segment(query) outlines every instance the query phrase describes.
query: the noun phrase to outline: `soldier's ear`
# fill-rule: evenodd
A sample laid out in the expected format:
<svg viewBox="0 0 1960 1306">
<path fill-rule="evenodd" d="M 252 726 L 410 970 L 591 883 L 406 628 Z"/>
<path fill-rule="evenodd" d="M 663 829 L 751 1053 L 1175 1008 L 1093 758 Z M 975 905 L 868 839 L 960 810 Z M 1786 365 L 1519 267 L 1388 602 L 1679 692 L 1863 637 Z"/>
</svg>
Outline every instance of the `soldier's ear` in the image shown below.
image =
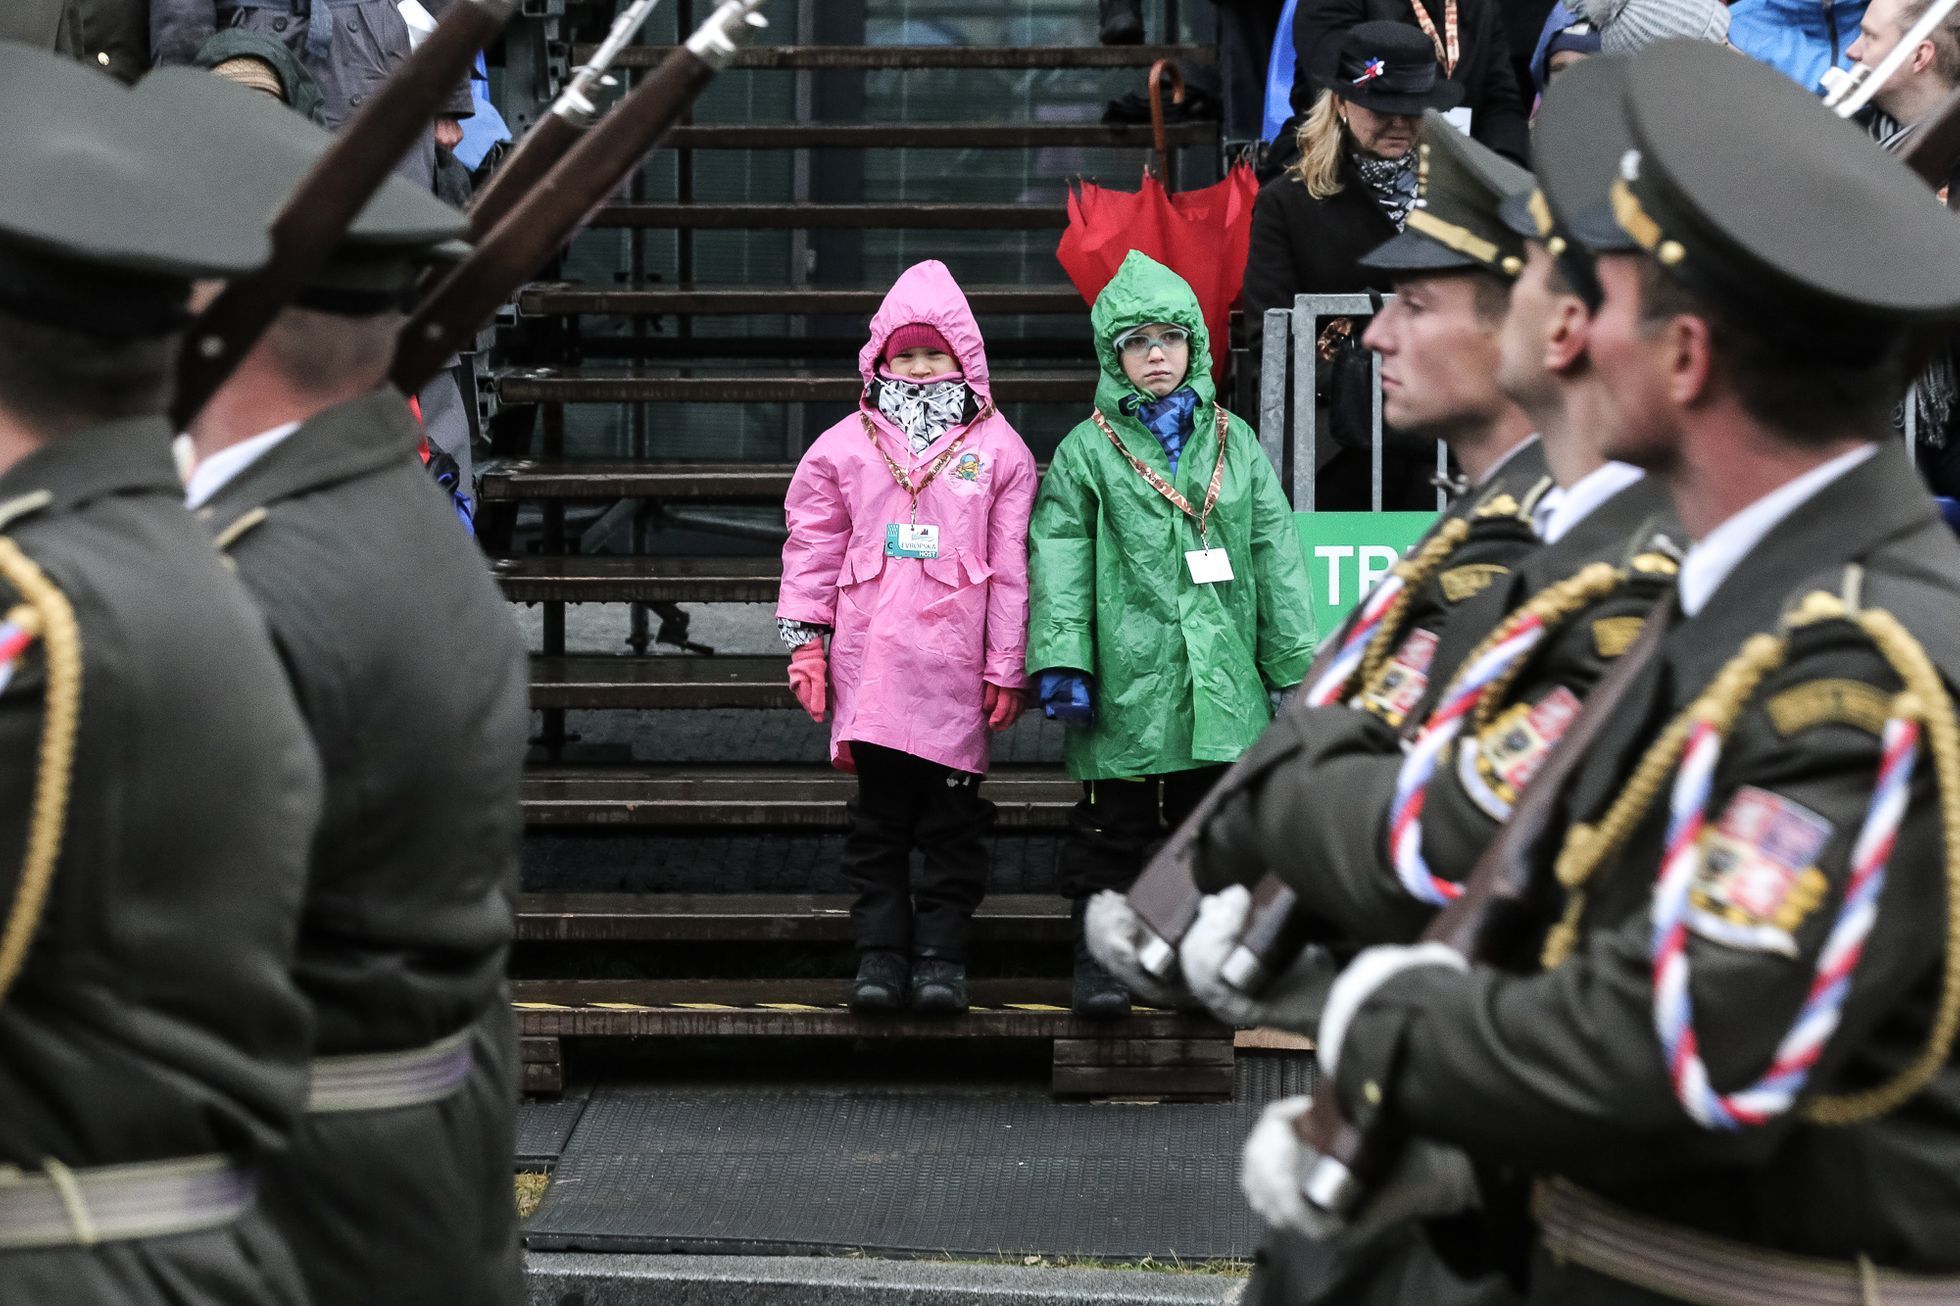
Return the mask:
<svg viewBox="0 0 1960 1306">
<path fill-rule="evenodd" d="M 1583 301 L 1576 296 L 1563 294 L 1556 297 L 1545 342 L 1544 365 L 1552 374 L 1564 374 L 1585 358 L 1592 316 Z"/>
<path fill-rule="evenodd" d="M 1713 329 L 1706 319 L 1689 314 L 1676 314 L 1659 326 L 1656 336 L 1669 397 L 1681 408 L 1699 407 L 1714 398 L 1718 373 Z"/>
</svg>

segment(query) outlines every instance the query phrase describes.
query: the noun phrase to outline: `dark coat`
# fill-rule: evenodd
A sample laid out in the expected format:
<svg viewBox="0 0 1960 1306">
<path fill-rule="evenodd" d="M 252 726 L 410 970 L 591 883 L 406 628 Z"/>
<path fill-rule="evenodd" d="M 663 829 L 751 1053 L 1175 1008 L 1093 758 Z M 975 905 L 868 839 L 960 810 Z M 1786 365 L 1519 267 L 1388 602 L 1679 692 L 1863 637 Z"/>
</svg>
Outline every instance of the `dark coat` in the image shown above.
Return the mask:
<svg viewBox="0 0 1960 1306">
<path fill-rule="evenodd" d="M 264 615 L 325 768 L 326 802 L 300 927 L 296 975 L 316 1014 L 315 1055 L 335 1056 L 416 1048 L 477 1025 L 477 1072 L 458 1096 L 415 1109 L 308 1116 L 288 1156 L 266 1170 L 265 1204 L 287 1234 L 317 1302 L 514 1301 L 518 1285 L 507 1165 L 514 1129 L 514 1032 L 502 983 L 512 926 L 522 822 L 518 789 L 529 724 L 525 647 L 478 551 L 414 455 L 419 434 L 400 395 L 385 390 L 319 414 L 227 483 L 201 511 Z"/>
<path fill-rule="evenodd" d="M 221 28 L 242 27 L 283 41 L 315 77 L 325 100 L 326 126 L 336 130 L 371 97 L 410 53 L 409 31 L 393 0 L 334 0 L 329 10 L 336 26 L 325 62 L 307 60 L 306 45 L 309 22 L 305 3 L 296 14 L 284 6 L 274 8 L 244 7 L 222 0 L 151 0 L 150 27 L 153 58 L 158 65 L 191 65 L 203 43 Z M 412 180 L 433 188 L 436 150 L 432 128 L 397 169 Z M 472 115 L 473 105 L 467 80 L 459 84 L 440 113 L 460 119 Z M 423 0 L 425 8 L 439 20 L 451 0 Z"/>
<path fill-rule="evenodd" d="M 0 1164 L 38 1171 L 49 1157 L 76 1169 L 224 1152 L 251 1164 L 282 1147 L 305 1099 L 308 1022 L 306 1005 L 291 977 L 294 932 L 321 795 L 318 765 L 260 617 L 186 512 L 161 419 L 109 423 L 51 441 L 0 475 L 0 516 L 10 537 L 70 601 L 79 629 L 82 669 L 79 722 L 63 841 L 18 979 L 0 995 Z M 300 1286 L 255 1213 L 210 1233 L 6 1255 L 6 1300 L 24 1302 L 124 1301 L 140 1306 L 227 1306 L 302 1300 Z M 0 915 L 16 908 L 49 681 L 45 642 L 32 644 L 0 695 L 0 842 Z"/>
<path fill-rule="evenodd" d="M 0 9 L 0 39 L 14 41 L 78 58 L 82 57 L 83 47 L 80 17 L 76 7 L 67 0 L 8 0 Z"/>
<path fill-rule="evenodd" d="M 1315 199 L 1304 184 L 1289 174 L 1279 176 L 1262 185 L 1254 207 L 1248 257 L 1240 298 L 1254 359 L 1258 359 L 1267 309 L 1290 309 L 1299 294 L 1343 294 L 1387 289 L 1385 279 L 1360 267 L 1357 260 L 1398 233 L 1396 228 L 1344 152 L 1341 163 L 1342 190 L 1324 199 Z"/>
<path fill-rule="evenodd" d="M 149 48 L 148 7 L 146 0 L 71 0 L 71 6 L 79 16 L 84 60 L 107 71 L 126 84 L 133 84 L 150 66 Z"/>
<path fill-rule="evenodd" d="M 1351 1121 L 1373 1101 L 1409 1128 L 1537 1175 L 1563 1175 L 1633 1213 L 1765 1250 L 1919 1273 L 1960 1273 L 1953 1204 L 1926 1196 L 1949 1192 L 1960 1157 L 1960 1069 L 1951 1058 L 1903 1108 L 1865 1122 L 1831 1127 L 1805 1115 L 1818 1096 L 1875 1087 L 1927 1046 L 1947 944 L 1945 849 L 1932 761 L 1921 753 L 1864 949 L 1849 977 L 1846 1001 L 1794 1109 L 1734 1130 L 1701 1127 L 1679 1106 L 1656 1031 L 1650 916 L 1666 838 L 1669 774 L 1652 809 L 1586 884 L 1575 950 L 1560 966 L 1529 974 L 1419 967 L 1382 984 L 1361 1008 L 1342 1046 L 1335 1090 Z M 1881 751 L 1877 725 L 1901 682 L 1867 640 L 1834 619 L 1803 628 L 1742 710 L 1709 779 L 1708 819 L 1715 823 L 1744 785 L 1821 822 L 1822 842 L 1783 853 L 1819 885 L 1782 903 L 1727 893 L 1727 875 L 1773 853 L 1705 859 L 1695 890 L 1741 914 L 1740 927 L 1773 927 L 1789 941 L 1716 939 L 1691 924 L 1686 946 L 1699 1051 L 1716 1092 L 1735 1092 L 1761 1076 L 1803 1002 L 1847 884 L 1852 847 L 1872 802 Z M 1921 645 L 1948 690 L 1960 680 L 1960 546 L 1934 513 L 1897 441 L 1885 437 L 1873 457 L 1833 482 L 1767 533 L 1693 618 L 1677 619 L 1573 774 L 1535 862 L 1547 886 L 1569 830 L 1601 819 L 1650 745 L 1755 634 L 1776 631 L 1786 607 L 1817 591 L 1837 595 L 1853 585 L 1860 606 L 1890 613 Z M 1542 1257 L 1532 1300 L 1649 1304 L 1674 1299 Z"/>
<path fill-rule="evenodd" d="M 1503 20 L 1493 0 L 1458 0 L 1460 60 L 1451 79 L 1465 87 L 1463 106 L 1472 109 L 1472 137 L 1523 165 L 1529 161 L 1528 107 L 1517 82 Z M 1296 11 L 1294 26 L 1296 64 L 1292 95 L 1295 127 L 1310 108 L 1320 89 L 1311 76 L 1315 51 L 1325 39 L 1365 21 L 1390 20 L 1414 25 L 1413 0 L 1303 0 Z M 1422 0 L 1439 34 L 1443 31 L 1445 0 Z M 1291 137 L 1283 132 L 1275 156 L 1292 153 Z"/>
</svg>

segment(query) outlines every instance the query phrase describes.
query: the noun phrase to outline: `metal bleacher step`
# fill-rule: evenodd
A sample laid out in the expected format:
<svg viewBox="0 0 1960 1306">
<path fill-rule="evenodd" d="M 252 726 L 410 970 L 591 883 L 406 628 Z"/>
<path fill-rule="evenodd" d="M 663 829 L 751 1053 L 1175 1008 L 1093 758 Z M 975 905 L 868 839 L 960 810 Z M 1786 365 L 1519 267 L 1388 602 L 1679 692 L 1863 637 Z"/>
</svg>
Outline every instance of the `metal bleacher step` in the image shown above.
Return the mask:
<svg viewBox="0 0 1960 1306">
<path fill-rule="evenodd" d="M 800 376 L 733 375 L 679 376 L 637 368 L 589 367 L 581 368 L 523 368 L 498 373 L 494 382 L 499 398 L 505 405 L 638 402 L 725 403 L 810 402 L 848 405 L 859 399 L 864 387 L 857 377 L 835 374 Z M 1063 373 L 994 372 L 990 393 L 1000 402 L 1085 403 L 1093 394 L 1098 376 L 1091 371 Z"/>
<path fill-rule="evenodd" d="M 750 941 L 830 943 L 852 940 L 849 895 L 599 893 L 595 894 L 526 894 L 519 900 L 516 938 L 520 942 L 689 941 L 693 942 Z M 1073 929 L 1068 901 L 1052 894 L 989 895 L 973 918 L 973 937 L 979 940 L 1068 941 Z"/>
<path fill-rule="evenodd" d="M 670 284 L 627 287 L 539 283 L 525 288 L 518 296 L 519 312 L 531 316 L 598 314 L 624 316 L 672 314 L 702 316 L 849 314 L 866 317 L 880 306 L 890 287 L 843 287 Z M 962 288 L 975 315 L 1087 314 L 1088 306 L 1078 291 L 1068 284 L 1030 285 L 982 285 Z"/>
<path fill-rule="evenodd" d="M 1159 45 L 1105 46 L 1085 44 L 1060 46 L 850 45 L 758 45 L 741 48 L 729 66 L 736 69 L 767 70 L 863 69 L 876 70 L 992 69 L 1007 70 L 1078 68 L 1147 68 L 1161 58 L 1196 64 L 1215 62 L 1215 47 L 1207 45 Z M 624 49 L 613 66 L 619 69 L 654 68 L 673 51 L 669 46 L 643 45 Z M 580 62 L 590 58 L 596 47 L 578 46 L 574 58 Z"/>
<path fill-rule="evenodd" d="M 724 503 L 782 503 L 795 468 L 790 464 L 748 463 L 658 463 L 627 461 L 556 461 L 528 459 L 503 460 L 481 466 L 477 488 L 484 502 L 552 500 L 604 500 L 620 498 L 710 501 Z"/>
<path fill-rule="evenodd" d="M 730 204 L 622 203 L 609 204 L 598 212 L 592 226 L 606 228 L 753 230 L 1060 230 L 1066 226 L 1066 209 L 1058 204 L 972 203 L 743 203 Z"/>
<path fill-rule="evenodd" d="M 534 656 L 531 662 L 530 703 L 536 709 L 785 709 L 797 706 L 787 683 L 787 658 L 764 656 L 655 656 L 593 655 L 556 657 Z"/>
<path fill-rule="evenodd" d="M 780 558 L 772 556 L 727 557 L 576 555 L 491 559 L 492 573 L 512 602 L 775 602 L 780 586 Z"/>
<path fill-rule="evenodd" d="M 528 771 L 523 782 L 523 806 L 531 826 L 842 828 L 846 819 L 845 803 L 855 790 L 855 778 L 826 768 L 806 766 L 708 766 L 678 764 L 617 766 L 537 766 Z M 999 767 L 989 773 L 985 796 L 996 805 L 999 829 L 1059 829 L 1081 793 L 1056 767 Z"/>
<path fill-rule="evenodd" d="M 818 122 L 778 121 L 689 125 L 673 128 L 664 141 L 665 148 L 681 149 L 788 150 L 818 148 L 888 149 L 901 148 L 972 149 L 1034 149 L 1054 147 L 1151 148 L 1155 140 L 1150 125 L 1090 122 Z M 1167 125 L 1164 140 L 1169 147 L 1217 145 L 1219 125 L 1212 122 L 1185 122 Z"/>
</svg>

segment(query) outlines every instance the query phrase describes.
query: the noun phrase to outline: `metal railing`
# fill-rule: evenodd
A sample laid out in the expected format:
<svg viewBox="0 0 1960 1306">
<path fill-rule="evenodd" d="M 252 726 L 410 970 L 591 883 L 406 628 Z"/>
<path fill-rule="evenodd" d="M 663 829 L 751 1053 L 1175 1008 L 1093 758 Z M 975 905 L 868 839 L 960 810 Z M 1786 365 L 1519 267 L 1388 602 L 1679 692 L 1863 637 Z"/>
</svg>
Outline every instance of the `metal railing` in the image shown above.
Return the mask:
<svg viewBox="0 0 1960 1306">
<path fill-rule="evenodd" d="M 1316 507 L 1320 414 L 1315 376 L 1322 321 L 1339 317 L 1357 319 L 1357 338 L 1362 324 L 1394 297 L 1365 294 L 1297 295 L 1292 309 L 1271 309 L 1265 313 L 1259 397 L 1259 428 L 1261 445 L 1285 478 L 1290 467 L 1289 498 L 1296 511 L 1313 511 Z M 1371 355 L 1370 511 L 1384 510 L 1384 441 L 1380 355 Z M 1439 441 L 1436 446 L 1437 509 L 1446 507 L 1447 497 L 1440 484 L 1448 475 L 1448 449 Z"/>
</svg>

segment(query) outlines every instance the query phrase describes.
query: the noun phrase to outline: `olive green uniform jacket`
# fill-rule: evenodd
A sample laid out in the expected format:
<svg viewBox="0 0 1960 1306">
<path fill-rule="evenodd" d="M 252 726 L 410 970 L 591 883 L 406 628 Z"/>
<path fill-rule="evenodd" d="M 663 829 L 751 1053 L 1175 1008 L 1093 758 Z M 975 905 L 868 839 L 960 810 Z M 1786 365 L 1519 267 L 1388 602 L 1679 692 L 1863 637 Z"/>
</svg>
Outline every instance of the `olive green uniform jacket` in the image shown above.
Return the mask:
<svg viewBox="0 0 1960 1306">
<path fill-rule="evenodd" d="M 38 905 L 22 875 L 51 681 L 45 639 L 27 648 L 0 694 L 0 909 L 29 941 L 16 979 L 0 983 L 0 1164 L 37 1172 L 50 1159 L 75 1169 L 223 1153 L 250 1167 L 283 1146 L 305 1096 L 309 1016 L 292 976 L 293 939 L 320 802 L 319 768 L 261 619 L 185 510 L 161 419 L 107 423 L 54 440 L 0 474 L 0 514 L 6 535 L 68 599 L 80 630 L 80 714 L 58 856 Z M 223 1306 L 303 1302 L 301 1285 L 278 1239 L 257 1213 L 212 1231 L 82 1248 L 0 1252 L 7 1302 Z"/>
<path fill-rule="evenodd" d="M 1435 876 L 1459 883 L 1467 877 L 1516 798 L 1524 774 L 1534 773 L 1593 686 L 1634 637 L 1647 613 L 1673 589 L 1674 560 L 1649 546 L 1655 533 L 1677 537 L 1662 484 L 1646 477 L 1604 502 L 1555 544 L 1538 547 L 1451 619 L 1458 638 L 1469 646 L 1453 655 L 1459 663 L 1529 599 L 1599 563 L 1619 568 L 1627 578 L 1602 596 L 1574 608 L 1527 657 L 1488 716 L 1444 752 L 1426 788 L 1421 817 L 1423 855 Z M 1208 826 L 1200 862 L 1200 881 L 1208 890 L 1276 871 L 1300 896 L 1300 908 L 1320 924 L 1324 937 L 1363 944 L 1411 941 L 1433 917 L 1435 907 L 1410 895 L 1396 875 L 1389 840 L 1391 813 L 1405 756 L 1393 735 L 1367 713 L 1324 707 L 1286 713 L 1248 760 L 1257 764 L 1244 789 Z M 1438 685 L 1428 706 L 1439 706 L 1445 689 Z"/>
<path fill-rule="evenodd" d="M 476 1071 L 456 1095 L 425 1107 L 309 1115 L 288 1158 L 268 1175 L 266 1200 L 299 1257 L 316 1303 L 512 1302 L 519 1299 L 510 1176 L 516 1091 L 514 1026 L 503 982 L 517 883 L 521 768 L 528 730 L 525 650 L 476 548 L 414 456 L 418 432 L 400 395 L 384 390 L 318 415 L 223 486 L 201 512 L 265 616 L 324 766 L 327 800 L 300 922 L 297 977 L 316 1014 L 315 1055 L 332 1056 L 414 1049 L 475 1026 Z"/>
<path fill-rule="evenodd" d="M 1070 777 L 1085 780 L 1160 774 L 1235 761 L 1271 720 L 1268 688 L 1290 688 L 1304 675 L 1317 642 L 1299 533 L 1272 467 L 1247 424 L 1225 413 L 1225 450 L 1221 488 L 1204 538 L 1227 553 L 1234 580 L 1202 585 L 1191 580 L 1185 553 L 1202 548 L 1199 526 L 1143 479 L 1093 420 L 1082 422 L 1062 440 L 1036 498 L 1030 530 L 1030 673 L 1058 667 L 1088 671 L 1095 677 L 1096 722 L 1067 732 L 1064 757 Z M 1134 251 L 1096 301 L 1091 317 L 1101 368 L 1095 405 L 1126 448 L 1201 510 L 1220 454 L 1219 410 L 1207 367 L 1208 339 L 1195 296 L 1186 283 L 1161 265 Z M 1157 438 L 1123 407 L 1141 396 L 1125 377 L 1111 338 L 1131 325 L 1172 323 L 1191 333 L 1189 386 L 1200 399 L 1175 475 Z"/>
<path fill-rule="evenodd" d="M 1371 1097 L 1411 1129 L 1466 1148 L 1480 1160 L 1574 1181 L 1628 1210 L 1761 1249 L 1922 1273 L 1960 1274 L 1960 1072 L 1946 1056 L 1931 1081 L 1890 1114 L 1848 1125 L 1815 1124 L 1806 1113 L 1820 1098 L 1884 1083 L 1926 1046 L 1946 957 L 1950 896 L 1931 757 L 1922 753 L 1872 925 L 1840 1015 L 1795 1109 L 1735 1130 L 1703 1128 L 1678 1103 L 1656 1030 L 1650 910 L 1661 860 L 1670 774 L 1656 805 L 1584 884 L 1571 958 L 1540 973 L 1415 969 L 1386 982 L 1360 1009 L 1343 1045 L 1335 1089 L 1350 1118 L 1365 1119 Z M 1766 854 L 1701 859 L 1693 891 L 1717 915 L 1775 908 L 1769 919 L 1738 919 L 1725 942 L 1698 925 L 1686 937 L 1699 1050 L 1716 1092 L 1734 1092 L 1761 1077 L 1803 1002 L 1848 880 L 1851 848 L 1871 803 L 1881 751 L 1875 731 L 1901 681 L 1864 637 L 1839 620 L 1800 627 L 1783 662 L 1748 700 L 1713 772 L 1707 814 L 1718 826 L 1745 785 L 1790 815 L 1794 804 L 1829 831 L 1794 884 L 1821 889 L 1772 902 L 1729 893 L 1728 871 L 1762 864 Z M 1896 440 L 1881 440 L 1876 455 L 1826 487 L 1770 531 L 1692 619 L 1677 619 L 1568 785 L 1553 833 L 1602 817 L 1663 727 L 1700 694 L 1751 636 L 1778 631 L 1786 608 L 1812 593 L 1853 591 L 1855 604 L 1889 613 L 1921 643 L 1950 695 L 1960 675 L 1960 545 L 1940 521 Z M 1533 1286 L 1533 1300 L 1644 1304 L 1673 1298 L 1542 1259 Z M 1540 853 L 1545 884 L 1565 840 L 1554 837 Z"/>
</svg>

